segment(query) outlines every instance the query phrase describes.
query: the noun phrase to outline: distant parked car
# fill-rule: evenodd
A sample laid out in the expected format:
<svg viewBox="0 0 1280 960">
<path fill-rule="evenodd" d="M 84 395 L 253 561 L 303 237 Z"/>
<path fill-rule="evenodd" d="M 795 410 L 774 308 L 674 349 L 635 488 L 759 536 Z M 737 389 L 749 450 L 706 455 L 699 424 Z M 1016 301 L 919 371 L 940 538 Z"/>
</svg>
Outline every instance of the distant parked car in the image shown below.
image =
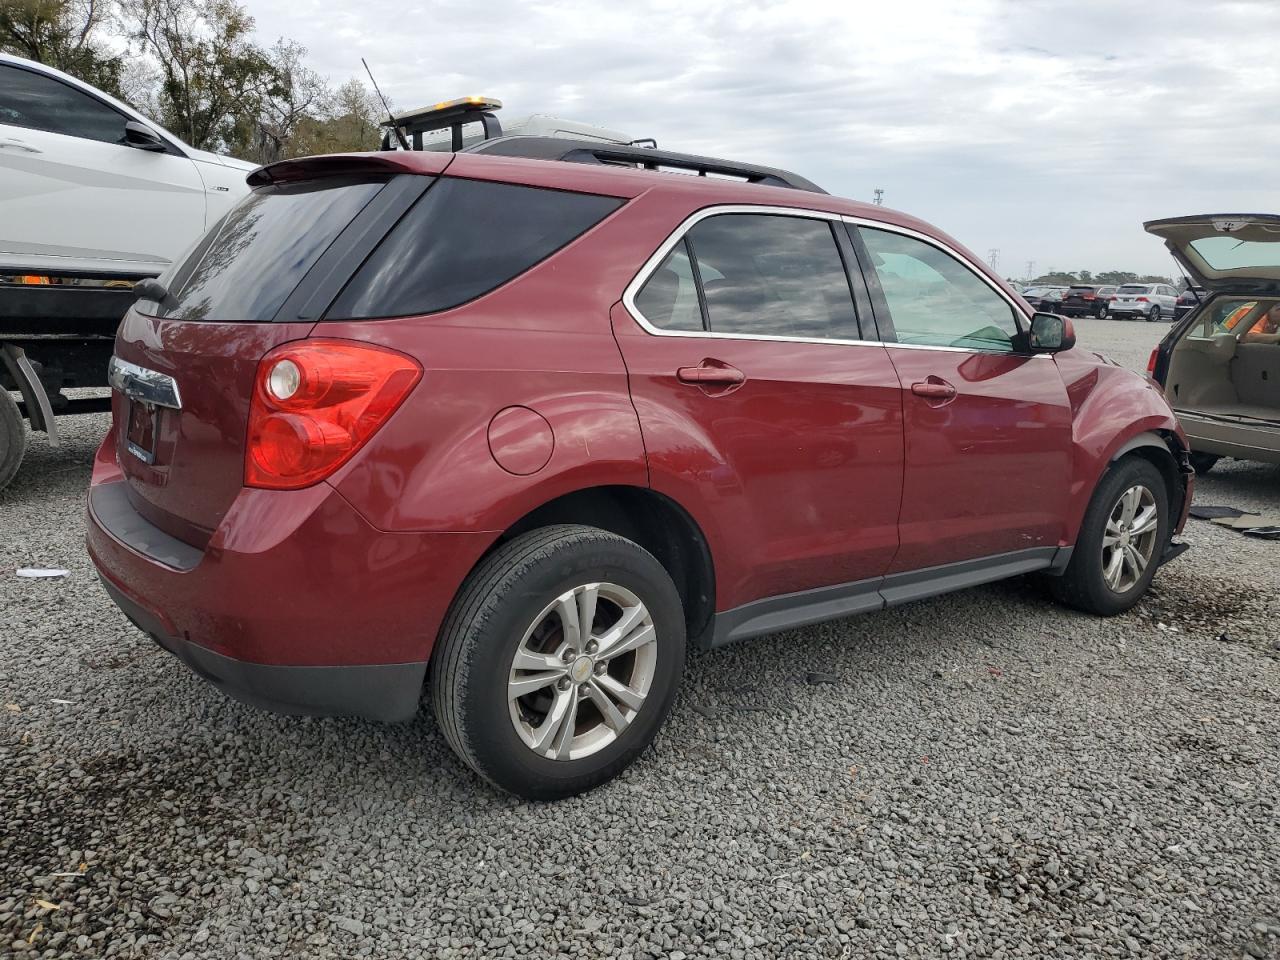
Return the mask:
<svg viewBox="0 0 1280 960">
<path fill-rule="evenodd" d="M 1042 286 L 1029 288 L 1022 292 L 1023 299 L 1036 311 L 1056 312 L 1063 295 L 1068 288 L 1062 286 Z"/>
<path fill-rule="evenodd" d="M 1064 293 L 1056 312 L 1066 316 L 1088 316 L 1100 317 L 1105 316 L 1110 301 L 1115 295 L 1118 288 L 1114 285 L 1078 284 L 1069 287 Z"/>
<path fill-rule="evenodd" d="M 1202 286 L 1191 285 L 1179 295 L 1175 304 L 1174 320 L 1179 321 L 1188 313 L 1208 298 L 1208 293 Z"/>
<path fill-rule="evenodd" d="M 1115 299 L 1109 303 L 1108 314 L 1116 319 L 1130 319 L 1139 318 L 1151 321 L 1157 321 L 1167 318 L 1172 319 L 1175 314 L 1175 308 L 1178 297 L 1172 286 L 1158 283 L 1124 284 L 1117 289 Z"/>
</svg>

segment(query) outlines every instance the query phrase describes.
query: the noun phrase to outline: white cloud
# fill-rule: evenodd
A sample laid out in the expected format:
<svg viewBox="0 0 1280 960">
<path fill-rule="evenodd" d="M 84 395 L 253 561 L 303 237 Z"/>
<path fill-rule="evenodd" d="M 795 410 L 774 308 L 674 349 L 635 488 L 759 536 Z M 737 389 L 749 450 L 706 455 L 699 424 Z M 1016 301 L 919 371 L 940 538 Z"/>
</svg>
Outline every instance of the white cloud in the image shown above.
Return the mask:
<svg viewBox="0 0 1280 960">
<path fill-rule="evenodd" d="M 792 168 L 841 195 L 869 200 L 873 187 L 884 187 L 887 202 L 936 223 L 979 252 L 1000 247 L 1002 270 L 1016 276 L 1030 258 L 1038 268 L 1172 270 L 1160 244 L 1141 231 L 1141 220 L 1190 212 L 1280 209 L 1280 188 L 1273 173 L 1280 132 L 1272 120 L 1280 103 L 1280 66 L 1271 47 L 1280 27 L 1280 4 L 1203 0 L 1118 4 L 1109 0 L 996 2 L 759 3 L 637 0 L 612 5 L 573 0 L 405 3 L 395 0 L 300 0 L 279 6 L 248 0 L 264 40 L 286 35 L 307 45 L 316 67 L 336 80 L 363 75 L 358 58 L 367 57 L 385 91 L 406 108 L 470 92 L 503 98 L 507 117 L 546 112 L 658 138 L 664 147 L 732 156 Z"/>
</svg>

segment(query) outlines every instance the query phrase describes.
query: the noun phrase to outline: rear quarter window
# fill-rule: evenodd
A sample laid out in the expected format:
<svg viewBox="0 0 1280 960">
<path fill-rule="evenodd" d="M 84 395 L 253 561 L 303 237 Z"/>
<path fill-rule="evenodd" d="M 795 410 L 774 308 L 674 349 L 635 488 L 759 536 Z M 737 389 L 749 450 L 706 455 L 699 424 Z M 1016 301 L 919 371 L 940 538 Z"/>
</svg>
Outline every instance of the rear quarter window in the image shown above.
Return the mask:
<svg viewBox="0 0 1280 960">
<path fill-rule="evenodd" d="M 327 320 L 387 318 L 432 313 L 458 306 L 505 284 L 556 252 L 615 211 L 623 202 L 617 198 L 493 182 L 442 178 L 416 202 L 358 270 L 326 314 Z"/>
</svg>

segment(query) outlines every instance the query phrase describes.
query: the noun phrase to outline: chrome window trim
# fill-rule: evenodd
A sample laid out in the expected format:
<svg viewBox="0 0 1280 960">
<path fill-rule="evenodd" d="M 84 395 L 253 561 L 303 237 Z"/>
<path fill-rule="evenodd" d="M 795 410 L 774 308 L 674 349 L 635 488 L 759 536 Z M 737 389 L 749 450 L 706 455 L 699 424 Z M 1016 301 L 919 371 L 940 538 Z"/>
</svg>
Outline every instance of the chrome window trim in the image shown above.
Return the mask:
<svg viewBox="0 0 1280 960">
<path fill-rule="evenodd" d="M 888 223 L 808 208 L 745 204 L 723 204 L 702 208 L 685 218 L 646 261 L 625 289 L 621 299 L 628 312 L 645 331 L 653 336 L 863 346 L 879 346 L 902 349 L 920 349 L 971 354 L 1005 355 L 1009 351 L 992 351 L 941 345 L 911 344 L 880 340 L 804 337 L 762 334 L 720 333 L 708 330 L 667 330 L 654 326 L 636 306 L 635 297 L 673 248 L 680 243 L 696 224 L 711 217 L 726 214 L 776 215 L 839 222 L 899 233 L 928 243 L 955 259 L 1006 301 L 1017 316 L 1028 319 L 1025 306 L 1020 306 L 981 272 L 973 269 L 964 256 L 941 242 L 918 231 Z M 1029 356 L 1051 358 L 1050 354 L 1032 354 Z"/>
<path fill-rule="evenodd" d="M 108 368 L 108 381 L 110 386 L 136 401 L 177 410 L 183 409 L 178 385 L 172 377 L 123 360 L 113 355 Z"/>
</svg>

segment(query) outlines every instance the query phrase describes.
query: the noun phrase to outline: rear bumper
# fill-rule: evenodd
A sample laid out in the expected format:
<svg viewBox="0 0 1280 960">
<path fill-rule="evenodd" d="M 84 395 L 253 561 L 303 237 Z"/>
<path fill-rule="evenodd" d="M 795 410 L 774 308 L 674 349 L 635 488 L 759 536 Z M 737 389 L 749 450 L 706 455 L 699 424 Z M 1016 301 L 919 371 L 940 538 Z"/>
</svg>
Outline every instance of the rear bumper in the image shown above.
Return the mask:
<svg viewBox="0 0 1280 960">
<path fill-rule="evenodd" d="M 1179 410 L 1177 414 L 1192 451 L 1261 462 L 1280 463 L 1280 427 L 1270 427 L 1199 416 L 1192 412 Z"/>
<path fill-rule="evenodd" d="M 424 675 L 440 624 L 457 589 L 492 538 L 484 534 L 388 533 L 372 528 L 337 491 L 323 484 L 300 491 L 242 490 L 204 551 L 173 539 L 130 508 L 126 483 L 100 452 L 89 503 L 86 540 L 89 553 L 109 594 L 132 622 L 203 677 L 237 699 L 284 713 L 355 715 L 383 720 L 405 719 L 415 714 Z"/>
<path fill-rule="evenodd" d="M 189 640 L 166 634 L 163 619 L 129 597 L 104 577 L 102 582 L 108 594 L 135 625 L 194 672 L 228 696 L 258 708 L 289 715 L 343 715 L 393 722 L 411 719 L 417 711 L 427 665 L 425 661 L 416 663 L 326 666 L 293 666 L 252 663 L 222 655 Z"/>
</svg>

